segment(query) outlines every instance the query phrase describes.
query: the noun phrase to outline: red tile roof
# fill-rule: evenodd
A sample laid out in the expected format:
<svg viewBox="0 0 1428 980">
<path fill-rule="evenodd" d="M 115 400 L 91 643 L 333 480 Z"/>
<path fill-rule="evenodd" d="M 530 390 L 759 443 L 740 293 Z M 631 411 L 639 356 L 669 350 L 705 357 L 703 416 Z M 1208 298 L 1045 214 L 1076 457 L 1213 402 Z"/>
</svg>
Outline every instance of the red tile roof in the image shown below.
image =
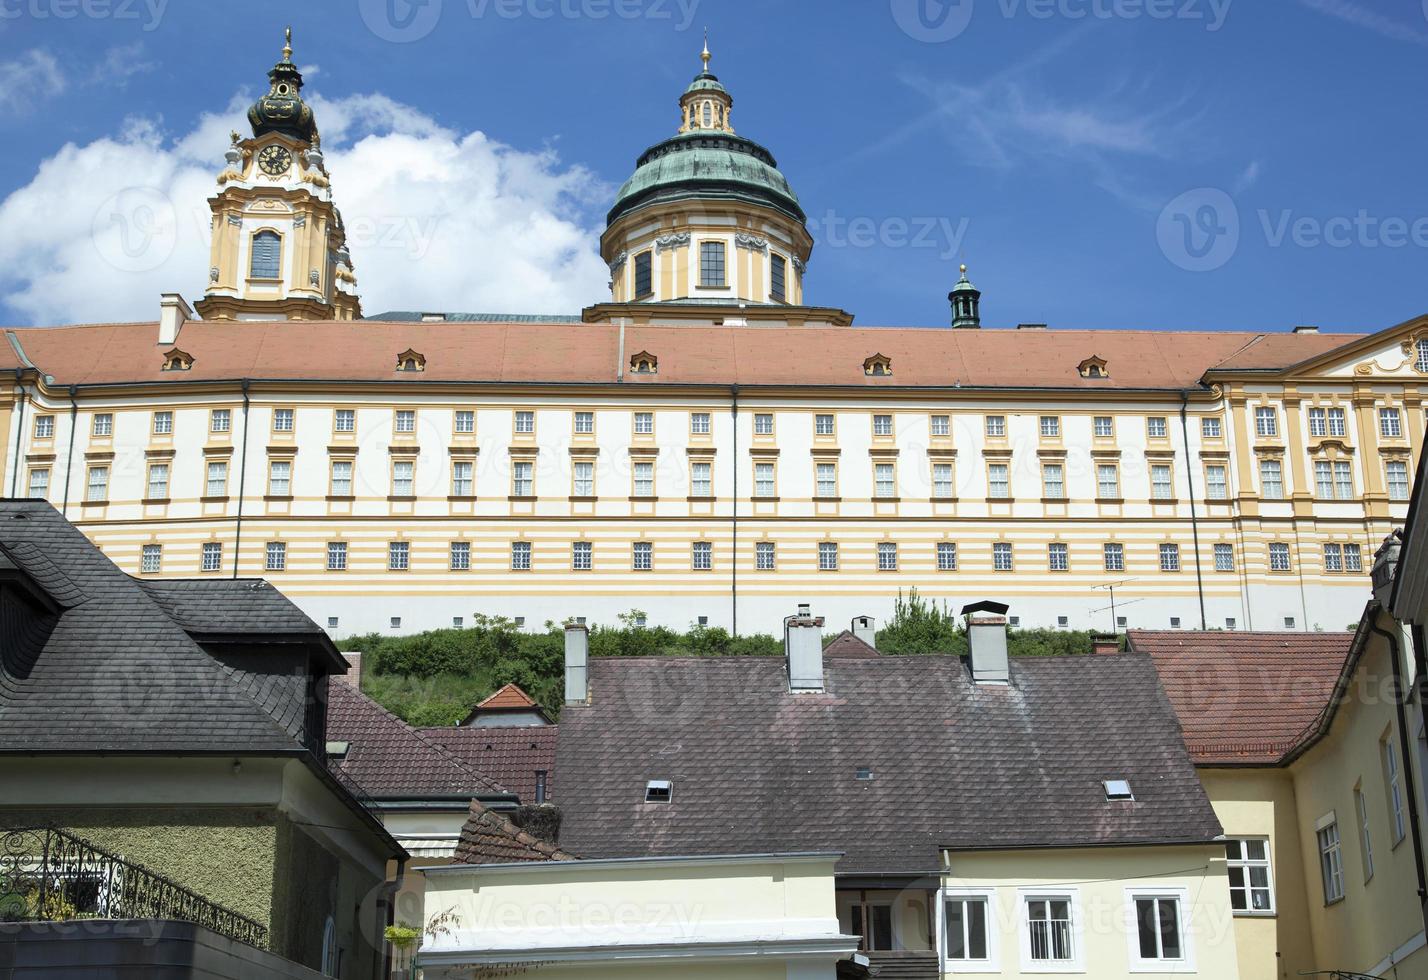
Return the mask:
<svg viewBox="0 0 1428 980">
<path fill-rule="evenodd" d="M 527 861 L 571 861 L 577 859 L 556 845 L 538 838 L 519 828 L 506 817 L 487 809 L 473 799 L 468 818 L 462 829 L 454 855 L 455 864 L 500 864 Z"/>
<path fill-rule="evenodd" d="M 1167 694 L 1178 715 L 1191 757 L 1198 765 L 1276 765 L 1306 737 L 1326 708 L 1352 644 L 1353 633 L 1293 633 L 1150 631 L 1130 630 L 1131 650 L 1151 656 Z"/>
<path fill-rule="evenodd" d="M 823 657 L 837 659 L 859 659 L 874 658 L 879 656 L 878 651 L 869 644 L 855 636 L 851 631 L 845 630 L 826 646 L 823 651 Z"/>
<path fill-rule="evenodd" d="M 511 683 L 502 687 L 477 705 L 477 709 L 497 710 L 510 709 L 530 709 L 539 707 L 533 699 L 516 684 Z"/>
<path fill-rule="evenodd" d="M 427 738 L 441 745 L 469 766 L 517 795 L 523 804 L 536 803 L 537 771 L 546 772 L 546 800 L 555 800 L 555 768 L 558 725 L 545 726 L 501 727 L 458 726 L 422 729 L 421 733 Z"/>
</svg>

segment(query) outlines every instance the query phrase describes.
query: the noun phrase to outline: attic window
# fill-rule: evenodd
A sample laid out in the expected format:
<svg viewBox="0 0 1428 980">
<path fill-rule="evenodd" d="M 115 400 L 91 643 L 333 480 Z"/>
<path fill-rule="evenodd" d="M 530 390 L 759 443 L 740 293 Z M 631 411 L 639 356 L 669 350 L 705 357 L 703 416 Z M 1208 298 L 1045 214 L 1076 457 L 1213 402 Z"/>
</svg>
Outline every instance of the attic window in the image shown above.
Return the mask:
<svg viewBox="0 0 1428 980">
<path fill-rule="evenodd" d="M 1109 377 L 1106 360 L 1094 356 L 1082 361 L 1078 366 L 1078 372 L 1081 377 L 1089 379 L 1104 379 Z"/>
<path fill-rule="evenodd" d="M 328 741 L 326 744 L 326 754 L 328 758 L 338 760 L 344 759 L 348 753 L 350 748 L 350 743 L 347 741 Z"/>
<path fill-rule="evenodd" d="M 645 794 L 645 803 L 667 804 L 672 802 L 672 782 L 667 780 L 650 780 L 647 784 Z"/>
<path fill-rule="evenodd" d="M 1120 779 L 1102 781 L 1107 800 L 1111 802 L 1133 801 L 1134 797 L 1129 781 Z"/>
<path fill-rule="evenodd" d="M 872 769 L 867 767 L 863 767 L 856 770 L 855 778 L 860 781 L 870 781 L 874 779 L 874 773 Z"/>
<path fill-rule="evenodd" d="M 398 355 L 396 370 L 400 372 L 421 372 L 425 370 L 426 360 L 423 354 L 409 349 Z"/>
<path fill-rule="evenodd" d="M 893 375 L 891 358 L 879 353 L 866 359 L 863 364 L 865 375 L 873 377 L 884 377 Z"/>
<path fill-rule="evenodd" d="M 186 371 L 191 369 L 194 359 L 191 355 L 179 349 L 174 348 L 164 354 L 163 371 Z"/>
<path fill-rule="evenodd" d="M 645 350 L 631 357 L 630 367 L 631 373 L 651 375 L 658 373 L 658 358 Z"/>
</svg>

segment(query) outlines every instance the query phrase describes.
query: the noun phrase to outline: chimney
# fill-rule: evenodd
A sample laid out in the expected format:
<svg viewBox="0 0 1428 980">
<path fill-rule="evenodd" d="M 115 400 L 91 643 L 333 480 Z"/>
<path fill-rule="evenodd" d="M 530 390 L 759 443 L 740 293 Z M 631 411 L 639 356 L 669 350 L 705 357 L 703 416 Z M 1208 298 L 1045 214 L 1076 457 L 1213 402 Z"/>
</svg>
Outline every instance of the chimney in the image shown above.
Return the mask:
<svg viewBox="0 0 1428 980">
<path fill-rule="evenodd" d="M 824 688 L 822 640 L 823 617 L 812 617 L 809 604 L 800 604 L 796 615 L 784 619 L 785 645 L 790 691 L 794 693 L 809 693 L 822 692 Z"/>
<path fill-rule="evenodd" d="M 876 630 L 874 618 L 869 616 L 860 616 L 853 619 L 852 624 L 852 631 L 855 637 L 865 643 L 870 647 L 876 650 Z"/>
<path fill-rule="evenodd" d="M 348 664 L 348 670 L 345 674 L 335 675 L 334 679 L 348 684 L 353 687 L 360 687 L 362 667 L 362 652 L 345 652 L 341 654 Z"/>
<path fill-rule="evenodd" d="M 565 625 L 565 705 L 579 705 L 588 703 L 588 629 L 586 625 L 572 622 Z"/>
<path fill-rule="evenodd" d="M 1293 334 L 1318 334 L 1320 330 L 1319 326 L 1315 325 L 1298 325 L 1293 328 Z"/>
<path fill-rule="evenodd" d="M 182 326 L 193 317 L 192 309 L 180 294 L 174 293 L 161 293 L 158 344 L 163 345 L 171 345 L 176 343 Z"/>
<path fill-rule="evenodd" d="M 997 685 L 1009 684 L 1009 664 L 1007 648 L 1007 605 L 989 600 L 963 606 L 962 613 L 966 619 L 973 679 L 976 684 Z"/>
<path fill-rule="evenodd" d="M 1095 634 L 1092 638 L 1092 651 L 1094 655 L 1114 655 L 1120 653 L 1120 640 L 1117 634 Z"/>
</svg>

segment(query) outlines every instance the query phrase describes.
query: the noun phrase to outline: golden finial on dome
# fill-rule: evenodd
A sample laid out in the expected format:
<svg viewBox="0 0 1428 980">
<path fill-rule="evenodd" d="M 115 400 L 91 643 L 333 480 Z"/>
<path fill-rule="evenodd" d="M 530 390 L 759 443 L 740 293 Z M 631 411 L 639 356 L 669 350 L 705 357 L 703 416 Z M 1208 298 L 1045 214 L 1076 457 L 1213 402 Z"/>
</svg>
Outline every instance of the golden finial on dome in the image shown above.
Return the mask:
<svg viewBox="0 0 1428 980">
<path fill-rule="evenodd" d="M 289 26 L 285 28 L 285 45 L 282 52 L 283 54 L 284 62 L 291 62 L 292 48 L 291 44 L 292 38 L 292 28 Z"/>
<path fill-rule="evenodd" d="M 960 265 L 960 270 L 961 274 L 965 276 L 967 272 L 967 267 L 965 263 Z"/>
<path fill-rule="evenodd" d="M 704 33 L 704 46 L 701 55 L 701 59 L 703 63 L 703 71 L 707 73 L 709 70 L 709 64 L 712 57 L 708 44 L 708 30 L 706 26 Z"/>
</svg>

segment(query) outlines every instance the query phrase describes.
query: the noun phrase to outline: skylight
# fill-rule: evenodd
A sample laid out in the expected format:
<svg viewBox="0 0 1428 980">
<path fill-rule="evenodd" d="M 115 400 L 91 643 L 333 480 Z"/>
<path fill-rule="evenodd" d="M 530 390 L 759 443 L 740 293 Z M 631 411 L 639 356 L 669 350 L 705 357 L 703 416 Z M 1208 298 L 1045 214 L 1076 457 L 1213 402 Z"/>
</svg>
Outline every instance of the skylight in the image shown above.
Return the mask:
<svg viewBox="0 0 1428 980">
<path fill-rule="evenodd" d="M 1103 780 L 1107 801 L 1130 801 L 1135 799 L 1129 781 L 1123 779 Z"/>
<path fill-rule="evenodd" d="M 650 780 L 647 784 L 645 794 L 645 802 L 666 804 L 672 802 L 672 782 L 667 780 Z"/>
</svg>

